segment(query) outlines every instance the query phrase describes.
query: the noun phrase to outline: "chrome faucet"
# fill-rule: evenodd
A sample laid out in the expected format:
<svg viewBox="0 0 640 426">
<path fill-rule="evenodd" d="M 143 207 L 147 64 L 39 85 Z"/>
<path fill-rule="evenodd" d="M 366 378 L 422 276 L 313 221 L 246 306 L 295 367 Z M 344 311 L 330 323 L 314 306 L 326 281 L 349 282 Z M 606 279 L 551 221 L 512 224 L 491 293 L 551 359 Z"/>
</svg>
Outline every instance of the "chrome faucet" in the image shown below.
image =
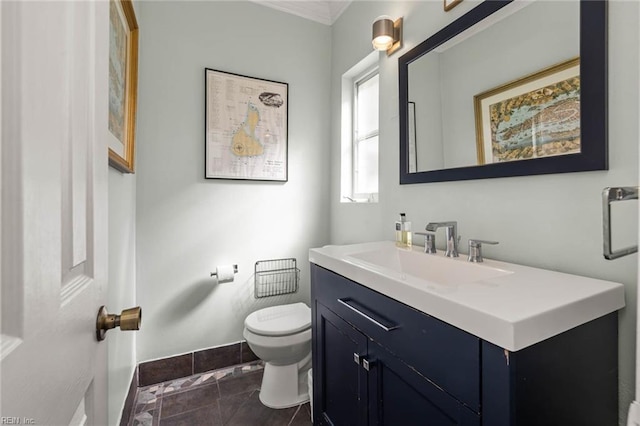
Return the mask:
<svg viewBox="0 0 640 426">
<path fill-rule="evenodd" d="M 449 221 L 447 222 L 432 222 L 427 224 L 426 230 L 431 232 L 435 232 L 438 228 L 445 227 L 446 247 L 445 256 L 450 257 L 458 257 L 458 244 L 459 238 L 457 235 L 457 221 Z"/>
</svg>

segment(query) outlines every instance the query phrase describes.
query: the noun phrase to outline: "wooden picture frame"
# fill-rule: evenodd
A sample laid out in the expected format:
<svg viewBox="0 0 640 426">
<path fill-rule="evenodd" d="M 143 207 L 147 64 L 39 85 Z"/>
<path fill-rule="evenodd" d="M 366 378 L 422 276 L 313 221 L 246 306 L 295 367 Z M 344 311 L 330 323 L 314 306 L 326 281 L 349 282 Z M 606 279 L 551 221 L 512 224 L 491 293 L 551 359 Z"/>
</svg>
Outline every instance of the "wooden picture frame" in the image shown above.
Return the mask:
<svg viewBox="0 0 640 426">
<path fill-rule="evenodd" d="M 444 11 L 448 11 L 452 9 L 460 3 L 463 1 L 461 0 L 443 0 L 444 10 Z"/>
<path fill-rule="evenodd" d="M 287 182 L 288 178 L 288 84 L 285 83 L 205 68 L 205 179 L 219 179 L 273 181 Z"/>
<path fill-rule="evenodd" d="M 131 0 L 109 0 L 110 20 L 109 69 L 109 125 L 109 165 L 114 168 L 124 173 L 134 173 L 135 137 L 137 97 L 138 62 L 138 25 Z"/>
<path fill-rule="evenodd" d="M 489 164 L 575 154 L 581 154 L 580 61 L 578 57 L 547 68 L 474 96 L 474 102 L 476 133 L 476 147 L 478 164 Z"/>
</svg>

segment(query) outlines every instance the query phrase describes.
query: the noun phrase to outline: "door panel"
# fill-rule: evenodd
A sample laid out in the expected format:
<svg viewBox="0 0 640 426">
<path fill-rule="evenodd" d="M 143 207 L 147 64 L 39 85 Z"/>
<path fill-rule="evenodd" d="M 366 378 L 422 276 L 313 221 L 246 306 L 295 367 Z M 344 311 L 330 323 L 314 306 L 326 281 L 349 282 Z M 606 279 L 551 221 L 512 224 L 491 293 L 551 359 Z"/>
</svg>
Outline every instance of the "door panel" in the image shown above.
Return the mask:
<svg viewBox="0 0 640 426">
<path fill-rule="evenodd" d="M 480 424 L 479 416 L 417 372 L 392 355 L 379 345 L 373 342 L 369 342 L 369 357 L 370 369 L 369 376 L 371 416 L 371 424 L 386 425 L 396 425 L 400 421 L 403 426 L 451 426 L 455 425 L 476 426 Z"/>
<path fill-rule="evenodd" d="M 0 2 L 2 22 L 2 213 L 2 347 L 1 416 L 32 419 L 35 424 L 65 425 L 85 415 L 87 424 L 106 424 L 106 345 L 98 343 L 95 337 L 96 312 L 105 299 L 107 262 L 107 151 L 106 146 L 108 79 L 108 2 L 84 1 L 78 2 Z"/>
<path fill-rule="evenodd" d="M 365 357 L 367 349 L 367 341 L 366 337 L 321 304 L 317 304 L 316 314 L 317 318 L 319 344 L 323 349 L 316 364 L 320 367 L 317 376 L 321 382 L 323 393 L 320 402 L 320 416 L 316 415 L 313 419 L 319 419 L 319 424 L 352 425 L 367 425 L 366 400 L 367 396 L 366 371 L 359 366 L 354 360 L 354 354 Z"/>
</svg>

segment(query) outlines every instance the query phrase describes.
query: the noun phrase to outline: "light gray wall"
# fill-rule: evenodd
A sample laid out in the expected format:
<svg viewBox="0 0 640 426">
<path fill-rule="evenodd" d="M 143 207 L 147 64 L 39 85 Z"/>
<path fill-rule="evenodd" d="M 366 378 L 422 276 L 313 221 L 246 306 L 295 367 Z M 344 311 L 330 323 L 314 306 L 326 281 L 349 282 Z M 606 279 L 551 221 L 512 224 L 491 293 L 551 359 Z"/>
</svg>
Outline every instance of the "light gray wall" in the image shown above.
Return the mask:
<svg viewBox="0 0 640 426">
<path fill-rule="evenodd" d="M 612 1 L 609 5 L 609 171 L 426 184 L 399 185 L 399 168 L 397 58 L 438 29 L 474 7 L 477 2 L 465 1 L 449 12 L 442 11 L 442 2 L 353 2 L 333 26 L 332 61 L 331 243 L 337 244 L 394 239 L 394 220 L 399 212 L 406 212 L 416 230 L 433 220 L 457 220 L 462 238 L 482 238 L 500 241 L 500 245 L 488 249 L 485 255 L 491 258 L 620 282 L 625 285 L 627 307 L 619 313 L 619 385 L 621 424 L 633 395 L 636 298 L 637 255 L 606 262 L 602 256 L 602 232 L 600 194 L 605 186 L 637 185 L 638 179 L 638 38 L 638 2 Z M 371 22 L 381 14 L 404 17 L 404 49 L 393 56 L 380 55 L 380 202 L 376 204 L 344 204 L 339 201 L 340 151 L 340 79 L 342 74 L 370 52 Z"/>
<path fill-rule="evenodd" d="M 123 174 L 110 167 L 109 172 L 109 283 L 107 299 L 107 307 L 109 312 L 118 314 L 124 309 L 136 306 L 135 251 L 135 234 L 136 230 L 135 217 L 136 175 L 130 174 Z M 132 332 L 121 332 L 118 330 L 109 332 L 106 342 L 108 346 L 108 419 L 110 425 L 118 424 L 124 403 L 136 364 L 135 354 L 136 334 Z M 142 327 L 147 323 L 143 315 Z"/>
<path fill-rule="evenodd" d="M 138 362 L 241 341 L 244 317 L 256 309 L 279 303 L 309 300 L 308 248 L 329 243 L 329 131 L 330 85 L 329 72 L 331 28 L 323 25 L 247 2 L 178 2 L 141 2 L 140 63 L 137 192 L 137 295 L 145 316 L 142 328 L 138 334 Z M 289 83 L 289 182 L 283 183 L 204 179 L 204 67 Z M 253 295 L 253 271 L 256 260 L 295 257 L 301 270 L 300 290 L 297 294 L 254 300 Z M 217 285 L 209 275 L 217 265 L 239 264 L 235 282 Z"/>
</svg>

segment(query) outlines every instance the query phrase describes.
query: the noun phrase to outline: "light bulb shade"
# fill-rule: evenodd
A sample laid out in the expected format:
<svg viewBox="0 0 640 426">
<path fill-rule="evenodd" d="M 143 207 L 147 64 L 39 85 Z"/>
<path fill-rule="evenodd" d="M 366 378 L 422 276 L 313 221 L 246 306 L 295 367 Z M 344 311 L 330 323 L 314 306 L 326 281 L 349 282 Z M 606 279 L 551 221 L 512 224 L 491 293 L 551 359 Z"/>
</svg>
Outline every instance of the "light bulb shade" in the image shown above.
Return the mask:
<svg viewBox="0 0 640 426">
<path fill-rule="evenodd" d="M 392 54 L 402 47 L 402 26 L 403 18 L 398 18 L 395 22 L 388 16 L 384 15 L 379 17 L 373 22 L 372 31 L 372 42 L 374 49 L 381 51 L 386 51 L 388 56 Z"/>
<path fill-rule="evenodd" d="M 374 49 L 381 51 L 385 51 L 389 49 L 393 44 L 393 38 L 385 35 L 384 35 L 376 37 L 372 41 L 372 42 Z"/>
<path fill-rule="evenodd" d="M 394 22 L 389 16 L 380 16 L 374 21 L 372 29 L 372 42 L 373 46 L 376 50 L 385 51 L 393 45 L 394 41 Z"/>
</svg>

